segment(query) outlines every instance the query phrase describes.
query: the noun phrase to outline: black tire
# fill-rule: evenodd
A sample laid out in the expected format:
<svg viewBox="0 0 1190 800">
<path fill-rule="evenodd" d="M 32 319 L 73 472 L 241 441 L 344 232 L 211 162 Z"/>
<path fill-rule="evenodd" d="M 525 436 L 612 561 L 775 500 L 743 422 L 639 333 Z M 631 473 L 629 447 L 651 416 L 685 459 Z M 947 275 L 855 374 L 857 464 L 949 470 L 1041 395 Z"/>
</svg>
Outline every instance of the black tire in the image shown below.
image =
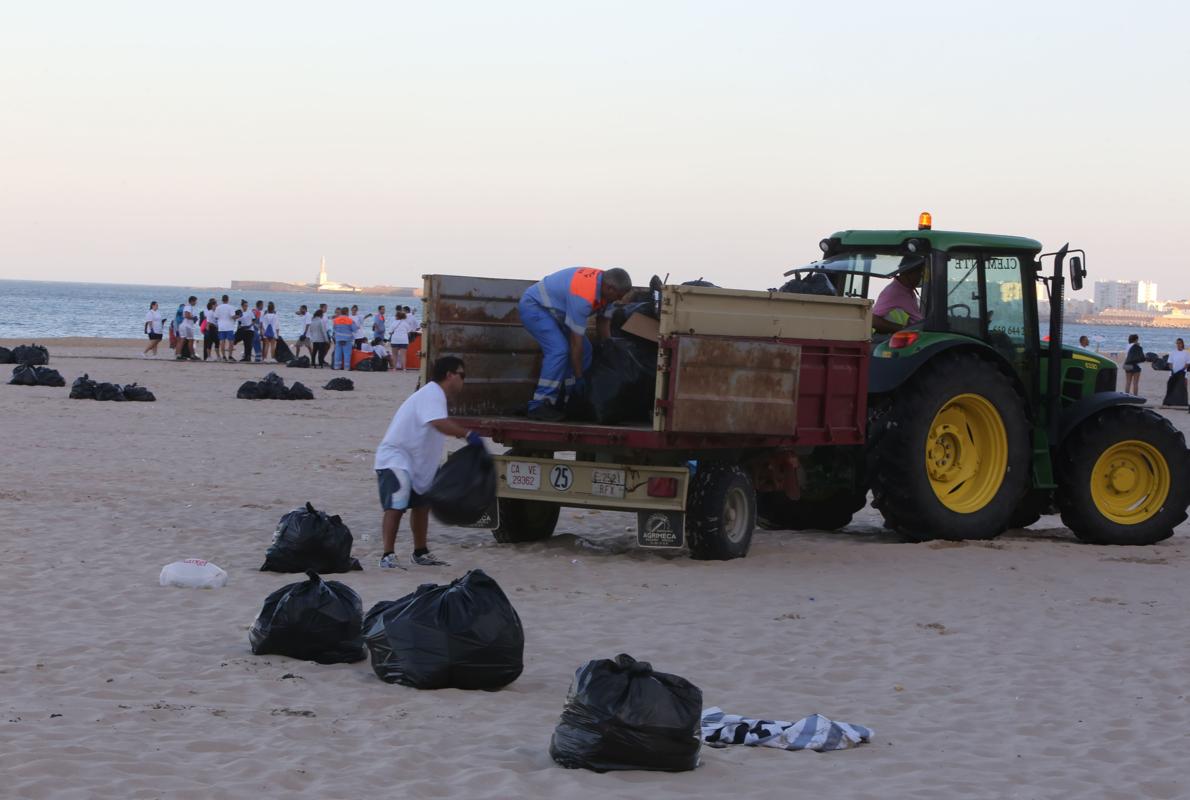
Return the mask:
<svg viewBox="0 0 1190 800">
<path fill-rule="evenodd" d="M 1039 520 L 1042 515 L 1055 513 L 1054 500 L 1054 493 L 1050 490 L 1037 489 L 1027 491 L 1022 499 L 1017 505 L 1009 521 L 1009 527 L 1015 529 L 1027 528 Z"/>
<path fill-rule="evenodd" d="M 1149 545 L 1171 537 L 1175 527 L 1187 518 L 1187 507 L 1190 503 L 1190 453 L 1186 448 L 1184 436 L 1166 418 L 1152 410 L 1133 406 L 1117 406 L 1103 411 L 1081 423 L 1063 442 L 1059 457 L 1057 502 L 1063 522 L 1082 541 L 1104 545 Z M 1134 477 L 1136 489 L 1119 490 L 1105 469 Z M 1164 490 L 1155 484 L 1150 492 L 1145 489 L 1146 469 L 1151 470 L 1151 479 L 1168 484 Z M 1109 451 L 1117 453 L 1122 470 L 1112 467 Z M 1110 459 L 1105 465 L 1100 463 L 1101 457 Z M 1119 521 L 1134 516 L 1135 522 Z M 1141 449 L 1130 443 L 1141 443 Z"/>
<path fill-rule="evenodd" d="M 886 525 L 911 541 L 992 539 L 1004 531 L 1025 491 L 1030 475 L 1030 434 L 1022 398 L 997 365 L 970 352 L 943 353 L 917 371 L 873 416 L 869 437 L 869 474 L 874 507 L 882 512 Z M 965 457 L 964 450 L 979 450 L 979 438 L 984 444 L 993 439 L 1003 451 L 998 459 L 986 445 L 978 458 Z M 991 434 L 978 437 L 974 414 L 984 414 Z M 939 414 L 958 408 L 967 409 L 956 426 L 954 417 Z"/>
<path fill-rule="evenodd" d="M 738 465 L 708 463 L 700 465 L 690 484 L 687 500 L 686 523 L 687 544 L 692 558 L 699 560 L 727 560 L 744 557 L 748 552 L 756 522 L 756 495 L 750 478 Z"/>
<path fill-rule="evenodd" d="M 505 544 L 541 541 L 549 538 L 554 533 L 561 508 L 557 503 L 540 502 L 510 498 L 497 498 L 499 518 L 498 526 L 490 531 L 497 542 Z"/>
<path fill-rule="evenodd" d="M 867 499 L 866 492 L 853 491 L 838 494 L 821 500 L 792 500 L 782 492 L 768 492 L 757 494 L 757 526 L 767 530 L 813 530 L 834 531 L 844 527 L 850 523 L 855 513 L 865 506 Z"/>
</svg>

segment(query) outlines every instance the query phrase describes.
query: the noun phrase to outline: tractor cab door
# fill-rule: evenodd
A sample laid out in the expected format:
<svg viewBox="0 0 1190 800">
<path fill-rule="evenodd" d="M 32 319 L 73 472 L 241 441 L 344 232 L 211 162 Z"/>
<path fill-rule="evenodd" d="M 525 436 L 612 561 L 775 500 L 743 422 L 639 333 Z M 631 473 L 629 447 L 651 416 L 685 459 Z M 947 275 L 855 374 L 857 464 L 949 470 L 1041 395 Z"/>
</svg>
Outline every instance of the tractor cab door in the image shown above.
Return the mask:
<svg viewBox="0 0 1190 800">
<path fill-rule="evenodd" d="M 1032 261 L 1021 254 L 973 251 L 951 251 L 947 257 L 945 310 L 947 330 L 983 341 L 1003 356 L 1018 374 L 1026 387 L 1035 385 L 1035 373 L 1039 345 Z"/>
</svg>

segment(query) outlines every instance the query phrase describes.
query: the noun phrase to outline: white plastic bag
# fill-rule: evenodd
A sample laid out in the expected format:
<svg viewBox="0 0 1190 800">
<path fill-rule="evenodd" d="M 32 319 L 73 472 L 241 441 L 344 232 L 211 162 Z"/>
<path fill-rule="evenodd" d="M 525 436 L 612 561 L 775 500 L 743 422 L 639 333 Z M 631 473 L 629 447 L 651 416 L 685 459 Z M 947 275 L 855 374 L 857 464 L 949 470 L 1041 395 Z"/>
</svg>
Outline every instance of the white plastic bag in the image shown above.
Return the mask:
<svg viewBox="0 0 1190 800">
<path fill-rule="evenodd" d="M 229 576 L 225 571 L 213 563 L 200 559 L 187 559 L 167 564 L 162 570 L 160 576 L 160 585 L 165 586 L 173 586 L 187 588 L 219 588 L 226 585 Z"/>
</svg>

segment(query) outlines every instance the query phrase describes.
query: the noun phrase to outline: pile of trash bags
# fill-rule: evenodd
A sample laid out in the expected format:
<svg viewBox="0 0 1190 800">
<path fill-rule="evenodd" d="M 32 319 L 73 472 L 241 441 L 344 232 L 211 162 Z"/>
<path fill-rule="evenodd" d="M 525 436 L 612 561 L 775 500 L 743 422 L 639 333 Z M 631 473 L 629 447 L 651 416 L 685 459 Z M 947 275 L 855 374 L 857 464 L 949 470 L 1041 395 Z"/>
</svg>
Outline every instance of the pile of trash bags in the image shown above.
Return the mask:
<svg viewBox="0 0 1190 800">
<path fill-rule="evenodd" d="M 823 273 L 810 273 L 805 278 L 795 277 L 783 284 L 777 291 L 786 293 L 831 296 L 836 296 L 835 287 L 830 277 Z"/>
<path fill-rule="evenodd" d="M 370 372 L 382 372 L 387 371 L 390 367 L 389 361 L 376 355 L 374 355 L 369 358 L 358 362 L 350 368 L 355 371 Z"/>
<path fill-rule="evenodd" d="M 482 443 L 466 446 L 456 451 L 440 466 L 426 495 L 432 513 L 440 522 L 450 525 L 468 525 L 476 522 L 495 503 L 497 487 L 496 469 L 493 460 Z"/>
<path fill-rule="evenodd" d="M 4 347 L 0 347 L 0 364 L 19 364 L 30 366 L 48 365 L 49 359 L 48 348 L 32 343 L 31 345 L 20 345 L 11 349 Z"/>
<path fill-rule="evenodd" d="M 70 399 L 85 399 L 103 401 L 129 401 L 152 402 L 156 400 L 155 395 L 147 388 L 134 383 L 123 386 L 111 383 L 94 381 L 86 373 L 73 382 L 69 395 Z"/>
<path fill-rule="evenodd" d="M 290 368 L 310 368 L 311 364 L 308 356 L 303 355 L 299 357 L 292 359 L 287 362 L 286 366 Z"/>
<path fill-rule="evenodd" d="M 657 344 L 632 336 L 606 339 L 595 346 L 590 368 L 586 371 L 583 391 L 574 392 L 567 398 L 565 412 L 567 420 L 594 422 L 607 425 L 630 423 L 645 424 L 652 422 L 657 368 Z"/>
<path fill-rule="evenodd" d="M 332 378 L 323 388 L 326 390 L 337 391 L 353 391 L 354 387 L 354 383 L 350 378 Z"/>
<path fill-rule="evenodd" d="M 382 680 L 421 689 L 447 688 L 497 690 L 513 682 L 523 671 L 524 634 L 519 616 L 497 582 L 481 570 L 475 569 L 447 585 L 423 584 L 413 593 L 394 601 L 380 602 L 370 609 L 364 619 L 363 630 L 373 669 Z"/>
<path fill-rule="evenodd" d="M 316 571 L 309 570 L 307 580 L 286 585 L 269 595 L 249 632 L 249 642 L 255 655 L 277 654 L 324 664 L 359 662 L 366 658 L 361 632 L 362 618 L 362 599 L 351 588 L 337 581 L 324 581 Z"/>
<path fill-rule="evenodd" d="M 303 508 L 295 509 L 282 516 L 273 535 L 273 540 L 260 571 L 291 573 L 312 570 L 321 573 L 339 573 L 362 569 L 359 561 L 351 556 L 353 541 L 351 532 L 338 515 L 331 516 L 314 508 L 308 501 Z"/>
<path fill-rule="evenodd" d="M 620 654 L 614 659 L 592 660 L 577 671 L 561 716 L 550 742 L 550 754 L 554 761 L 567 768 L 584 768 L 599 772 L 624 770 L 688 771 L 697 767 L 701 738 L 702 691 L 687 680 L 675 675 L 654 671 L 649 663 L 637 661 L 627 654 Z"/>
<path fill-rule="evenodd" d="M 65 387 L 65 380 L 57 371 L 45 366 L 32 366 L 24 364 L 18 364 L 13 370 L 9 385 Z"/>
<path fill-rule="evenodd" d="M 246 381 L 238 389 L 236 395 L 237 399 L 253 399 L 308 400 L 314 399 L 312 391 L 302 383 L 295 381 L 291 387 L 286 387 L 283 379 L 274 372 L 270 372 L 261 381 Z"/>
</svg>

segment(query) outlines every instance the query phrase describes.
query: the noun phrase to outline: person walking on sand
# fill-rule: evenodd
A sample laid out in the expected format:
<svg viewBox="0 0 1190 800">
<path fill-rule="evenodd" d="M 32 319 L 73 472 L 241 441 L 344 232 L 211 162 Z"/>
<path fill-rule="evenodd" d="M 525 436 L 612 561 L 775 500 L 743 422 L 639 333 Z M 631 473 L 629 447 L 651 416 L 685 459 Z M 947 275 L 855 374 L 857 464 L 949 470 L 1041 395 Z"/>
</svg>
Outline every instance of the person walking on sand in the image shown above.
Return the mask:
<svg viewBox="0 0 1190 800">
<path fill-rule="evenodd" d="M 1137 334 L 1130 334 L 1128 338 L 1129 346 L 1125 358 L 1123 367 L 1125 374 L 1125 385 L 1124 392 L 1135 395 L 1139 395 L 1139 386 L 1141 371 L 1141 366 L 1145 361 L 1145 355 Z"/>
<path fill-rule="evenodd" d="M 410 525 L 413 541 L 412 564 L 423 566 L 450 566 L 428 550 L 428 503 L 424 496 L 429 489 L 445 451 L 445 440 L 448 435 L 463 439 L 469 444 L 482 445 L 482 438 L 448 418 L 448 400 L 456 398 L 463 388 L 465 377 L 464 361 L 454 356 L 445 356 L 434 362 L 428 383 L 405 400 L 394 415 L 377 449 L 374 463 L 382 509 L 383 552 L 379 564 L 381 569 L 403 568 L 395 554 L 395 542 L 400 522 L 406 510 L 410 511 Z"/>
<path fill-rule="evenodd" d="M 230 305 L 228 294 L 223 294 L 219 305 L 214 310 L 215 322 L 217 326 L 219 360 L 223 362 L 234 362 L 234 344 L 237 325 L 234 306 Z"/>
<path fill-rule="evenodd" d="M 152 301 L 147 312 L 144 325 L 144 330 L 150 342 L 142 354 L 142 358 L 156 357 L 158 347 L 163 337 L 162 316 L 159 310 L 157 301 Z"/>
<path fill-rule="evenodd" d="M 280 334 L 279 327 L 279 320 L 273 301 L 269 301 L 265 313 L 261 316 L 259 324 L 262 332 L 263 343 L 262 354 L 262 360 L 266 361 L 271 360 L 276 361 L 275 356 L 277 338 Z"/>
<path fill-rule="evenodd" d="M 397 310 L 391 330 L 391 340 L 390 363 L 394 371 L 404 371 L 408 346 L 410 329 L 409 319 L 403 310 Z"/>
</svg>

